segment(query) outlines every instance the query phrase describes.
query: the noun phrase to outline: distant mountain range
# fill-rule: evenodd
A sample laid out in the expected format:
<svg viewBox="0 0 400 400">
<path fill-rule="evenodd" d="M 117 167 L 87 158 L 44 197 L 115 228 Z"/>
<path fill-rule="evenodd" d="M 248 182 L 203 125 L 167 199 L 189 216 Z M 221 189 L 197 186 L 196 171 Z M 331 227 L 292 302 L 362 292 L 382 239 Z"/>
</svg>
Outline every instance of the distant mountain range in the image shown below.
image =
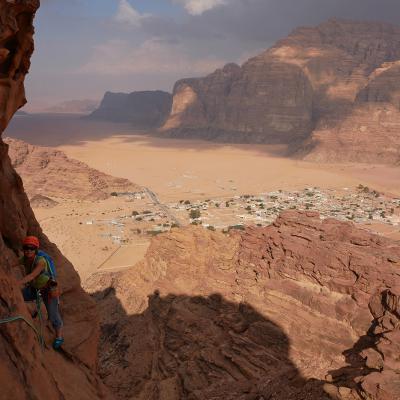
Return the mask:
<svg viewBox="0 0 400 400">
<path fill-rule="evenodd" d="M 83 100 L 70 100 L 55 104 L 54 106 L 48 107 L 42 110 L 42 112 L 53 113 L 67 113 L 86 114 L 90 113 L 96 109 L 99 104 L 99 100 L 88 99 Z"/>
<path fill-rule="evenodd" d="M 94 119 L 98 119 L 116 122 L 125 122 L 130 123 L 136 127 L 144 129 L 157 128 L 164 124 L 171 111 L 172 103 L 172 94 L 161 91 L 140 91 L 129 93 L 118 93 L 106 92 L 99 107 L 90 114 L 89 118 Z"/>
</svg>

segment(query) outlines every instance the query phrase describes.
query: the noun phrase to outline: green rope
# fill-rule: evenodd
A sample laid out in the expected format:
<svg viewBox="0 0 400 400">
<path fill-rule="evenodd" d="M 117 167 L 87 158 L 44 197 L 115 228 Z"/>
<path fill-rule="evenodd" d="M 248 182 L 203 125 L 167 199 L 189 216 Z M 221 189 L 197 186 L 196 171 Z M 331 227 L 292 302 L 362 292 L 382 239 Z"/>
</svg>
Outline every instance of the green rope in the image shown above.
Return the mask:
<svg viewBox="0 0 400 400">
<path fill-rule="evenodd" d="M 33 329 L 38 338 L 39 342 L 43 349 L 44 344 L 44 340 L 42 335 L 33 324 L 24 317 L 22 316 L 13 316 L 15 317 L 11 317 L 3 319 L 0 320 L 0 325 L 3 324 L 14 322 L 20 320 L 24 321 L 27 325 Z"/>
<path fill-rule="evenodd" d="M 23 316 L 18 316 L 10 317 L 3 319 L 0 320 L 0 325 L 3 324 L 14 322 L 20 320 L 24 321 L 27 325 L 33 329 L 37 337 L 43 351 L 45 344 L 43 334 L 43 318 L 41 310 L 41 296 L 39 290 L 37 290 L 36 297 L 36 301 L 37 313 L 39 317 L 40 325 L 40 331 L 38 331 L 36 327 L 29 321 Z"/>
</svg>

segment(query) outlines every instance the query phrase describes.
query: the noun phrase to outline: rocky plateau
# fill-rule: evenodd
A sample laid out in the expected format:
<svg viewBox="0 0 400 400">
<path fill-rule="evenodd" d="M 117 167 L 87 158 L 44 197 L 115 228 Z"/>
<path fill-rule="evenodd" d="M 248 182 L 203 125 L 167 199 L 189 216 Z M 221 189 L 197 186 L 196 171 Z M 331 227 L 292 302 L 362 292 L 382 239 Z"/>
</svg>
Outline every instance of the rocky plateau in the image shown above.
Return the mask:
<svg viewBox="0 0 400 400">
<path fill-rule="evenodd" d="M 39 195 L 69 199 L 88 200 L 99 200 L 108 198 L 114 192 L 132 192 L 139 191 L 140 187 L 132 183 L 126 179 L 113 177 L 91 168 L 84 163 L 67 157 L 64 152 L 50 148 L 32 145 L 18 139 L 5 138 L 4 142 L 9 145 L 9 155 L 12 165 L 23 178 L 26 192 L 30 198 Z"/>
<path fill-rule="evenodd" d="M 89 118 L 94 119 L 105 120 L 115 122 L 124 122 L 129 123 L 139 129 L 148 129 L 157 128 L 163 125 L 170 112 L 172 104 L 172 94 L 161 91 L 139 91 L 130 93 L 118 93 L 106 92 L 99 107 L 90 114 Z"/>
</svg>

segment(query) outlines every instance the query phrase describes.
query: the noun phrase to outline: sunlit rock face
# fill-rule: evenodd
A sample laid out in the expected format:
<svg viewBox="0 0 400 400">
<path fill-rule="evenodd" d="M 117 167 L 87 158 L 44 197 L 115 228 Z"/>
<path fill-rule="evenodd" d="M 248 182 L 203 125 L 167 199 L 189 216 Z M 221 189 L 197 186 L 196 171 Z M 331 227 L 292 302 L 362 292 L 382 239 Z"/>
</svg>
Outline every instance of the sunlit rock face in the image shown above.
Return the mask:
<svg viewBox="0 0 400 400">
<path fill-rule="evenodd" d="M 66 327 L 65 334 L 66 342 L 64 355 L 54 352 L 50 347 L 53 334 L 45 327 L 46 348 L 42 351 L 34 332 L 28 325 L 21 321 L 1 325 L 0 332 L 0 399 L 91 399 L 106 398 L 107 394 L 94 372 L 97 354 L 98 332 L 98 324 L 94 304 L 82 290 L 79 278 L 72 266 L 48 240 L 41 230 L 30 207 L 21 179 L 12 167 L 8 154 L 8 147 L 0 138 L 0 315 L 0 319 L 12 316 L 21 315 L 32 322 L 29 311 L 23 301 L 20 288 L 17 284 L 18 268 L 13 268 L 21 254 L 21 241 L 28 234 L 38 235 L 43 248 L 53 256 L 58 267 L 59 279 L 64 293 L 62 297 L 62 311 Z M 0 0 L 0 134 L 4 130 L 15 111 L 25 103 L 24 80 L 30 64 L 30 59 L 33 49 L 33 17 L 39 5 L 39 0 Z"/>
<path fill-rule="evenodd" d="M 399 133 L 400 114 L 397 91 L 399 71 L 396 61 L 400 60 L 400 28 L 385 23 L 365 23 L 334 19 L 313 28 L 301 27 L 263 53 L 249 60 L 240 67 L 232 63 L 204 78 L 180 80 L 175 85 L 172 113 L 160 133 L 168 136 L 183 137 L 199 137 L 212 140 L 251 143 L 288 143 L 297 155 L 320 161 L 344 160 L 384 162 L 392 163 L 399 160 L 400 142 Z"/>
<path fill-rule="evenodd" d="M 281 62 L 275 59 L 265 60 L 261 56 L 250 60 L 241 67 L 231 63 L 203 79 L 186 79 L 175 83 L 172 114 L 161 130 L 170 136 L 187 137 L 197 137 L 236 142 L 283 142 L 305 136 L 312 130 L 312 88 L 308 78 L 297 65 Z"/>
<path fill-rule="evenodd" d="M 332 219 L 320 220 L 318 213 L 286 211 L 272 225 L 263 228 L 253 227 L 228 235 L 195 227 L 174 230 L 153 240 L 144 260 L 132 269 L 121 273 L 93 275 L 86 284 L 98 303 L 101 320 L 101 353 L 99 359 L 100 374 L 119 399 L 189 399 L 358 400 L 362 399 L 391 400 L 400 398 L 399 360 L 400 244 L 357 228 L 353 223 L 340 222 Z"/>
</svg>

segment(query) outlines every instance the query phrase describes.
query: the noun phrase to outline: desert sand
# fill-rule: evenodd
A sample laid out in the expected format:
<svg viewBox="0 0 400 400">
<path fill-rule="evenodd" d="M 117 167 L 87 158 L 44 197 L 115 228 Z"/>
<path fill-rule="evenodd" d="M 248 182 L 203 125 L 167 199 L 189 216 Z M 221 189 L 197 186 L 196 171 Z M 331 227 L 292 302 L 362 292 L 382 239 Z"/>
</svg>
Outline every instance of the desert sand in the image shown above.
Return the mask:
<svg viewBox="0 0 400 400">
<path fill-rule="evenodd" d="M 117 135 L 99 140 L 88 140 L 79 145 L 65 145 L 57 146 L 71 157 L 83 161 L 92 167 L 112 175 L 125 178 L 144 186 L 150 187 L 164 201 L 172 201 L 185 198 L 190 200 L 208 197 L 249 193 L 254 194 L 280 189 L 287 190 L 294 190 L 312 186 L 324 188 L 334 188 L 353 187 L 359 184 L 370 186 L 377 190 L 388 192 L 398 195 L 400 191 L 400 168 L 380 165 L 358 164 L 318 164 L 281 157 L 282 149 L 266 145 L 235 145 L 213 144 L 207 142 L 137 136 Z"/>
<path fill-rule="evenodd" d="M 55 147 L 66 152 L 68 156 L 86 162 L 89 166 L 114 176 L 126 178 L 137 184 L 149 187 L 164 201 L 175 200 L 185 197 L 189 199 L 226 195 L 260 192 L 281 189 L 293 190 L 311 186 L 318 186 L 322 188 L 343 188 L 362 184 L 383 192 L 400 195 L 400 167 L 383 165 L 350 163 L 344 164 L 321 164 L 291 159 L 284 157 L 285 147 L 268 145 L 228 145 L 196 140 L 166 139 L 142 135 L 127 124 L 87 120 L 75 115 L 40 115 L 20 116 L 14 118 L 4 135 L 21 139 L 33 144 Z"/>
</svg>

